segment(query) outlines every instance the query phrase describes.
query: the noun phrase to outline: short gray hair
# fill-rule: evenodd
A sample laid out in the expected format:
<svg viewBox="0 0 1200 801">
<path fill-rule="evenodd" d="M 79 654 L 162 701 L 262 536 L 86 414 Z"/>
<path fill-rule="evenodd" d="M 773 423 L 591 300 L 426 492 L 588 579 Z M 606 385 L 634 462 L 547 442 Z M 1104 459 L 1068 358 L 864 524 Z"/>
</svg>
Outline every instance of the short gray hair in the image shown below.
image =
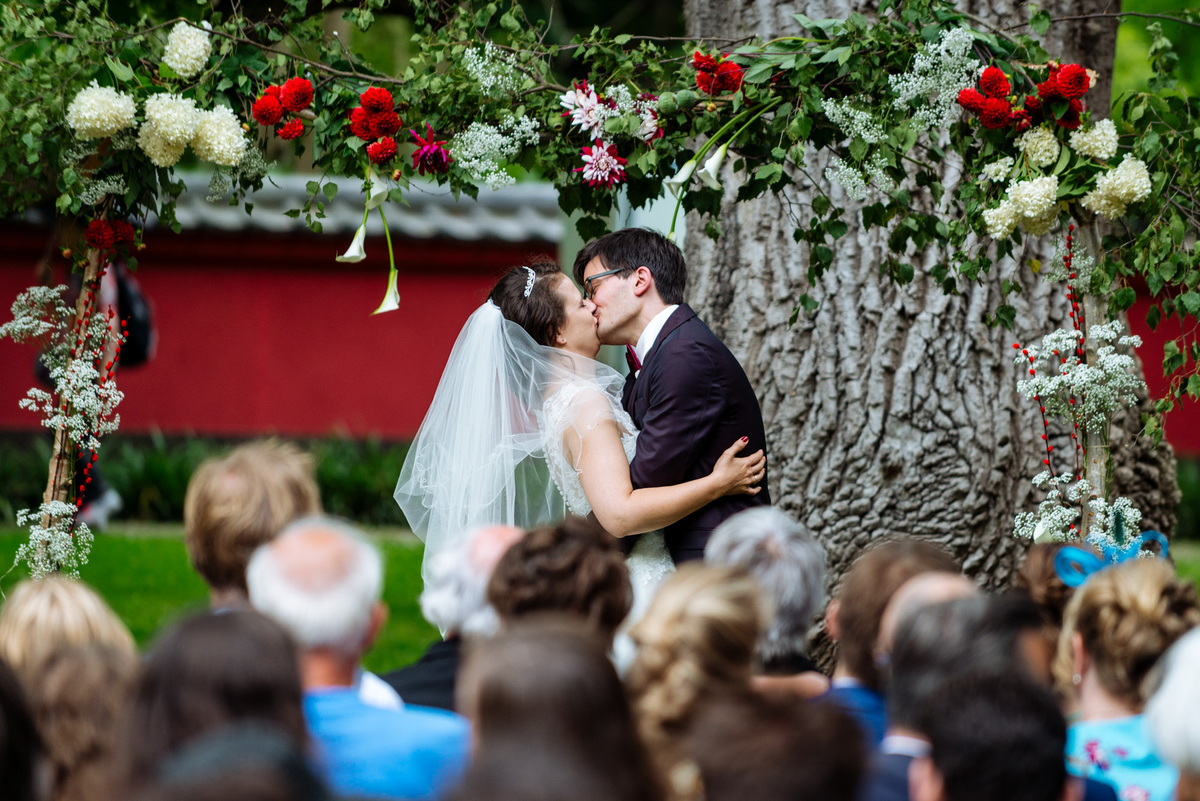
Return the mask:
<svg viewBox="0 0 1200 801">
<path fill-rule="evenodd" d="M 1145 713 L 1151 735 L 1161 754 L 1183 772 L 1195 776 L 1200 774 L 1200 683 L 1196 678 L 1200 673 L 1200 628 L 1196 628 L 1179 639 L 1167 653 L 1162 662 L 1163 670 L 1162 683 L 1146 705 Z"/>
<path fill-rule="evenodd" d="M 304 649 L 330 648 L 352 657 L 360 655 L 371 621 L 373 607 L 382 595 L 383 567 L 379 552 L 359 530 L 339 520 L 319 516 L 302 519 L 287 526 L 275 540 L 257 548 L 247 567 L 247 582 L 252 606 L 283 625 Z"/>
<path fill-rule="evenodd" d="M 476 543 L 505 531 L 504 527 L 484 526 L 472 530 L 462 540 L 460 546 L 440 551 L 429 561 L 424 589 L 420 596 L 420 606 L 425 619 L 444 634 L 452 632 L 461 635 L 493 636 L 499 628 L 499 617 L 487 599 L 487 587 L 496 563 L 490 559 L 481 559 L 476 552 Z"/>
<path fill-rule="evenodd" d="M 792 654 L 803 654 L 806 649 L 808 631 L 813 617 L 824 602 L 825 551 L 807 529 L 780 510 L 770 507 L 761 507 L 743 511 L 727 519 L 713 531 L 706 550 L 705 561 L 709 564 L 736 566 L 746 570 L 757 580 L 767 601 L 775 610 L 769 625 L 761 634 L 756 650 L 757 656 L 764 661 Z"/>
</svg>

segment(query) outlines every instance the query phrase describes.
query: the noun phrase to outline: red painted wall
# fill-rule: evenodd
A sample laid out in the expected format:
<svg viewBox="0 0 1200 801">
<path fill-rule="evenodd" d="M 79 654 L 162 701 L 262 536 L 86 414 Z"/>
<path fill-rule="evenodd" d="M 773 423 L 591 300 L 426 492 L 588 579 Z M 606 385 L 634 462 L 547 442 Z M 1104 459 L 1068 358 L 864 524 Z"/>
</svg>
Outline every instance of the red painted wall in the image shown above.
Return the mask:
<svg viewBox="0 0 1200 801">
<path fill-rule="evenodd" d="M 122 431 L 241 436 L 275 433 L 294 436 L 346 435 L 406 439 L 415 435 L 462 323 L 482 301 L 499 273 L 537 253 L 554 252 L 554 245 L 395 240 L 401 309 L 371 317 L 383 297 L 388 272 L 384 239 L 366 241 L 367 260 L 343 265 L 333 259 L 349 240 L 311 235 L 226 234 L 211 232 L 149 232 L 136 276 L 154 305 L 159 334 L 158 356 L 149 364 L 118 373 L 119 385 L 127 396 L 119 408 Z M 0 307 L 5 308 L 33 280 L 33 268 L 46 242 L 46 229 L 0 225 Z M 32 383 L 33 348 L 0 340 L 0 431 L 37 429 L 38 417 L 16 406 Z"/>
</svg>

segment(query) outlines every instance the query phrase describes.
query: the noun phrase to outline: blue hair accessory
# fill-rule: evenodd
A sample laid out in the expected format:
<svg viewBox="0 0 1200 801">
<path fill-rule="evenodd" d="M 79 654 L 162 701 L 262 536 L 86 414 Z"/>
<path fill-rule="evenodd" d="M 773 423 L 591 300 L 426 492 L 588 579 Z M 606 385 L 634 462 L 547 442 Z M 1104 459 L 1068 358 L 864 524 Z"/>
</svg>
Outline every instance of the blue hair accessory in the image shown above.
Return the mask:
<svg viewBox="0 0 1200 801">
<path fill-rule="evenodd" d="M 1159 531 L 1147 531 L 1136 537 L 1123 537 L 1123 525 L 1118 515 L 1114 525 L 1115 541 L 1106 538 L 1098 543 L 1093 543 L 1102 555 L 1098 557 L 1094 552 L 1075 546 L 1064 547 L 1055 555 L 1055 570 L 1061 580 L 1069 587 L 1076 588 L 1086 582 L 1091 575 L 1105 568 L 1139 557 L 1148 543 L 1156 543 L 1159 547 L 1158 558 L 1166 558 L 1169 549 L 1166 537 Z"/>
</svg>

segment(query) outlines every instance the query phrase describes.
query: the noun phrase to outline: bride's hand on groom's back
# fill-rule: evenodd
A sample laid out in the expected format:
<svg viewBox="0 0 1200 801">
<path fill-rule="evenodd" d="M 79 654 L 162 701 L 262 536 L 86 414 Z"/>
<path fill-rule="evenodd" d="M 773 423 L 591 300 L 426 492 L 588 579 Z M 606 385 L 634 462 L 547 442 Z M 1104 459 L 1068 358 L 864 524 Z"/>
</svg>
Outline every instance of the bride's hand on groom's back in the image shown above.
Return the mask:
<svg viewBox="0 0 1200 801">
<path fill-rule="evenodd" d="M 760 484 L 765 475 L 766 461 L 763 450 L 759 450 L 749 455 L 739 457 L 739 453 L 748 445 L 748 438 L 743 437 L 726 449 L 715 465 L 712 474 L 724 489 L 723 495 L 747 494 L 752 495 L 758 494 L 762 488 Z"/>
</svg>

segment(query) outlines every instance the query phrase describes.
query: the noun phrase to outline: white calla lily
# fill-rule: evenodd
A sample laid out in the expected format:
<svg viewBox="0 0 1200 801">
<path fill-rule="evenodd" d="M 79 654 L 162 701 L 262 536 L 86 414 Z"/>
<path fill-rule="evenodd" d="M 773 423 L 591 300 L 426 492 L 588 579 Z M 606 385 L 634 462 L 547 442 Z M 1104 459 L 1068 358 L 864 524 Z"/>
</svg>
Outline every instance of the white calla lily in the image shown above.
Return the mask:
<svg viewBox="0 0 1200 801">
<path fill-rule="evenodd" d="M 365 205 L 367 211 L 377 208 L 388 198 L 389 190 L 385 181 L 377 175 L 373 169 L 368 169 L 368 179 L 370 186 L 368 192 L 368 198 Z"/>
<path fill-rule="evenodd" d="M 400 298 L 397 285 L 397 271 L 393 266 L 389 272 L 389 278 L 384 300 L 381 304 L 372 314 L 378 314 L 399 309 Z"/>
<path fill-rule="evenodd" d="M 664 186 L 671 192 L 674 197 L 678 198 L 686 188 L 697 166 L 696 159 L 691 159 L 674 176 L 664 181 Z"/>
<path fill-rule="evenodd" d="M 720 189 L 721 185 L 719 177 L 719 173 L 721 165 L 728 151 L 729 143 L 727 142 L 720 146 L 717 150 L 705 163 L 704 167 L 699 171 L 698 176 L 707 187 L 714 189 Z"/>
<path fill-rule="evenodd" d="M 1054 542 L 1053 532 L 1047 530 L 1044 521 L 1039 521 L 1036 526 L 1033 541 L 1039 544 Z"/>
<path fill-rule="evenodd" d="M 350 246 L 346 252 L 336 257 L 336 261 L 341 262 L 358 262 L 363 260 L 366 256 L 364 246 L 366 231 L 366 222 L 365 217 L 362 225 L 358 228 Z"/>
</svg>

